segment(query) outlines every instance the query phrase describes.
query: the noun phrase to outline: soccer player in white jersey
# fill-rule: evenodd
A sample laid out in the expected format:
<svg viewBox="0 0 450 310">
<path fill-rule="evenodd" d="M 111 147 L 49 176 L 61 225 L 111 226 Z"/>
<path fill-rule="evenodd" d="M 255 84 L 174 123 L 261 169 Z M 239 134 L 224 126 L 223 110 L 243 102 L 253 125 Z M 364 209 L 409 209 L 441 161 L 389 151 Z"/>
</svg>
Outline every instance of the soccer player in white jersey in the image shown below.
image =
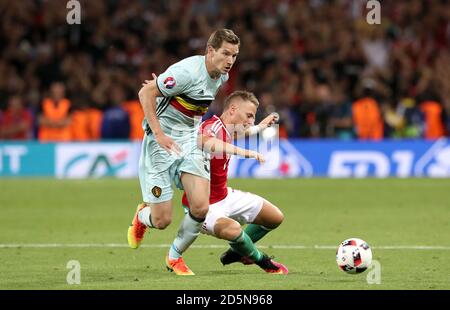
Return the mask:
<svg viewBox="0 0 450 310">
<path fill-rule="evenodd" d="M 166 257 L 166 266 L 178 275 L 191 275 L 195 274 L 187 267 L 181 255 L 197 237 L 209 207 L 209 161 L 207 156 L 198 146 L 197 134 L 201 120 L 222 84 L 228 80 L 228 73 L 232 67 L 239 52 L 240 40 L 230 29 L 219 29 L 212 34 L 207 42 L 206 55 L 188 57 L 172 65 L 164 72 L 153 80 L 145 82 L 139 92 L 139 97 L 145 116 L 143 127 L 146 133 L 143 140 L 139 164 L 139 177 L 143 199 L 143 203 L 138 206 L 128 231 L 128 243 L 131 248 L 138 248 L 148 228 L 165 229 L 172 221 L 172 199 L 173 195 L 172 180 L 178 188 L 185 190 L 191 207 L 190 212 L 185 215 L 177 235 Z M 210 148 L 228 153 L 251 157 L 263 161 L 262 156 L 256 152 L 240 149 L 231 144 L 225 145 L 219 140 L 211 141 Z"/>
</svg>

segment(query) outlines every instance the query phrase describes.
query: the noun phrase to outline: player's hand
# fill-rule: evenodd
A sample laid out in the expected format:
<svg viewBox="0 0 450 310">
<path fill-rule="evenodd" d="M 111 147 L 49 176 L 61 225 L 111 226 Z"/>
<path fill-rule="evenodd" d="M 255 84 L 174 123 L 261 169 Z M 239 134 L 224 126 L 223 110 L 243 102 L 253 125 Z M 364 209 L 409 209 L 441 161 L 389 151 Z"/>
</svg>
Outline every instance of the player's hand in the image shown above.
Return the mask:
<svg viewBox="0 0 450 310">
<path fill-rule="evenodd" d="M 274 112 L 270 114 L 259 123 L 258 126 L 265 128 L 270 127 L 277 122 L 278 122 L 279 118 L 279 114 L 276 112 Z"/>
<path fill-rule="evenodd" d="M 161 134 L 155 135 L 155 136 L 157 143 L 165 150 L 170 154 L 175 153 L 176 155 L 180 155 L 181 151 L 180 147 L 173 141 L 173 139 L 163 133 L 159 133 Z"/>
<path fill-rule="evenodd" d="M 151 83 L 149 82 L 155 81 L 156 84 L 156 81 L 157 77 L 155 73 L 152 73 L 153 80 L 145 80 L 143 84 L 142 82 L 142 86 L 146 86 L 144 85 Z"/>
<path fill-rule="evenodd" d="M 252 158 L 254 158 L 261 164 L 265 163 L 265 159 L 263 155 L 262 154 L 255 151 L 249 151 L 248 155 L 250 155 L 247 157 Z"/>
</svg>

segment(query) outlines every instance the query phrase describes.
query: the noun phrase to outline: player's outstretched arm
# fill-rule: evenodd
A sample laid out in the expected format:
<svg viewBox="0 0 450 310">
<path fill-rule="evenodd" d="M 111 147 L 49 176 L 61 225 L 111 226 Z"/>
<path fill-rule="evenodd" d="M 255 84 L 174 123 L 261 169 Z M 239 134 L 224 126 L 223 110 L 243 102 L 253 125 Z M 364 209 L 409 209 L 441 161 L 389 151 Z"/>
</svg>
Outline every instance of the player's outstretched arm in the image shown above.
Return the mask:
<svg viewBox="0 0 450 310">
<path fill-rule="evenodd" d="M 142 85 L 142 87 L 139 92 L 139 96 L 140 102 L 144 112 L 145 117 L 147 120 L 154 136 L 159 145 L 163 148 L 169 153 L 174 152 L 179 154 L 180 150 L 178 146 L 170 137 L 166 136 L 161 128 L 159 121 L 156 115 L 156 98 L 163 96 L 158 89 L 156 82 L 156 75 L 152 74 L 154 80 L 146 80 Z"/>
<path fill-rule="evenodd" d="M 258 125 L 252 126 L 247 129 L 242 133 L 236 135 L 234 139 L 239 139 L 239 138 L 251 136 L 256 134 L 278 122 L 279 118 L 279 114 L 275 112 L 273 112 L 264 118 Z"/>
<path fill-rule="evenodd" d="M 203 135 L 199 135 L 198 144 L 199 148 L 208 153 L 216 153 L 221 154 L 225 153 L 231 155 L 236 155 L 241 156 L 247 158 L 254 158 L 260 162 L 261 164 L 265 162 L 263 155 L 255 151 L 240 148 L 232 144 L 228 143 L 216 138 Z"/>
</svg>

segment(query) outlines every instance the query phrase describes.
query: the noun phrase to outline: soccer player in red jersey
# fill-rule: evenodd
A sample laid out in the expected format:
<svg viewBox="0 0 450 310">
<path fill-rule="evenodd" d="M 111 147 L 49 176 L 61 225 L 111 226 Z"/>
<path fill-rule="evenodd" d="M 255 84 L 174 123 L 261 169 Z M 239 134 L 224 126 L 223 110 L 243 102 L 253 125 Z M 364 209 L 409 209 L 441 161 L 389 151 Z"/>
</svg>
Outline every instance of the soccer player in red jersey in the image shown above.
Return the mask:
<svg viewBox="0 0 450 310">
<path fill-rule="evenodd" d="M 275 261 L 257 249 L 254 243 L 264 237 L 267 233 L 280 225 L 284 217 L 281 211 L 270 202 L 259 196 L 227 187 L 227 175 L 230 156 L 223 153 L 212 153 L 210 164 L 210 204 L 208 213 L 202 227 L 202 232 L 212 235 L 218 238 L 230 241 L 230 249 L 221 255 L 220 259 L 223 265 L 239 262 L 246 264 L 256 264 L 268 273 L 287 274 L 288 270 L 285 266 Z M 278 117 L 276 113 L 270 115 L 263 120 L 258 126 L 254 126 L 255 116 L 259 103 L 254 94 L 244 91 L 236 91 L 226 98 L 223 114 L 219 117 L 215 115 L 201 124 L 202 137 L 216 138 L 230 144 L 233 139 L 243 135 L 253 134 L 275 123 Z M 188 209 L 189 203 L 185 193 L 182 202 Z M 241 224 L 249 224 L 244 231 L 241 227 Z M 205 141 L 206 146 L 209 141 Z"/>
</svg>

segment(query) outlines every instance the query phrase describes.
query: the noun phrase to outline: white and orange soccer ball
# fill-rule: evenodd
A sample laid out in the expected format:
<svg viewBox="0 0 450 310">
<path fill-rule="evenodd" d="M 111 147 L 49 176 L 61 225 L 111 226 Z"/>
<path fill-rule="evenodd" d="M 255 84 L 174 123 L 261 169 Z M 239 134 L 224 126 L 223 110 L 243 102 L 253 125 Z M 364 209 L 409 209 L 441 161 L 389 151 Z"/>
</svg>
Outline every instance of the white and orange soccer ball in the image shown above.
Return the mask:
<svg viewBox="0 0 450 310">
<path fill-rule="evenodd" d="M 363 240 L 356 238 L 350 238 L 342 242 L 338 248 L 336 254 L 336 262 L 340 269 L 347 273 L 351 274 L 355 274 L 363 272 L 369 267 L 372 261 L 372 252 L 370 246 Z"/>
</svg>

